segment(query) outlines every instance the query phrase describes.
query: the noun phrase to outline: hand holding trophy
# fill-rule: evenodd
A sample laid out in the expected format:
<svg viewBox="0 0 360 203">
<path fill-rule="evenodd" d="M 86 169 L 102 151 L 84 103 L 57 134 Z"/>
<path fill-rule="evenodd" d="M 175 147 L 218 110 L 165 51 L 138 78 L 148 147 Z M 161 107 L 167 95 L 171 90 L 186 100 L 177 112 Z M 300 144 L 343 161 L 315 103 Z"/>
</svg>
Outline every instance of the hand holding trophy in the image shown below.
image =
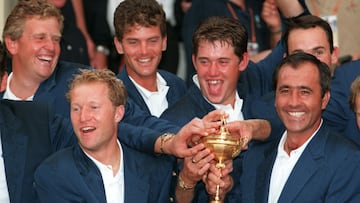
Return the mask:
<svg viewBox="0 0 360 203">
<path fill-rule="evenodd" d="M 223 115 L 221 118 L 221 126 L 218 132 L 214 134 L 203 137 L 201 140 L 207 148 L 211 149 L 214 154 L 215 154 L 215 158 L 217 162 L 216 167 L 222 170 L 225 166 L 224 162 L 233 158 L 239 155 L 241 151 L 241 147 L 243 144 L 241 139 L 230 134 L 226 126 L 226 120 Z M 216 194 L 210 198 L 209 203 L 221 203 L 223 202 L 220 197 L 220 187 L 221 186 L 217 185 L 216 190 Z"/>
</svg>

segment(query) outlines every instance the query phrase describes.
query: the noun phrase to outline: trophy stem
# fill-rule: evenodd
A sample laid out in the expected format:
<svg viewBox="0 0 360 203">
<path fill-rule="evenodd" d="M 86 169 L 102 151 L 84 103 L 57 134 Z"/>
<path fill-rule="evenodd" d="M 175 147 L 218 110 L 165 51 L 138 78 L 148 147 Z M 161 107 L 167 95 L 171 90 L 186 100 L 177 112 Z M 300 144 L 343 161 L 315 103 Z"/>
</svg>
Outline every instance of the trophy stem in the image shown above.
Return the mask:
<svg viewBox="0 0 360 203">
<path fill-rule="evenodd" d="M 225 168 L 225 162 L 232 159 L 238 155 L 239 155 L 241 148 L 241 144 L 242 146 L 241 140 L 230 134 L 226 127 L 226 120 L 224 115 L 222 115 L 221 120 L 221 126 L 218 133 L 213 134 L 202 138 L 201 140 L 207 148 L 211 149 L 215 156 L 215 159 L 217 162 L 215 166 L 221 170 Z M 209 203 L 223 203 L 223 201 L 225 194 L 221 194 L 220 187 L 221 186 L 217 185 L 215 194 L 209 196 Z"/>
<path fill-rule="evenodd" d="M 218 184 L 216 187 L 216 192 L 215 197 L 214 195 L 210 201 L 209 199 L 209 203 L 223 203 L 223 202 L 220 198 L 220 187 Z"/>
<path fill-rule="evenodd" d="M 216 167 L 220 169 L 221 169 L 225 168 L 225 165 L 222 159 L 219 159 L 218 163 L 216 163 Z"/>
<path fill-rule="evenodd" d="M 211 200 L 210 199 L 209 203 L 223 203 L 223 202 L 220 197 L 220 187 L 218 184 L 216 187 L 216 191 L 215 196 L 213 196 Z M 216 167 L 220 169 L 225 168 L 225 164 L 222 161 L 218 160 L 220 161 L 216 164 Z"/>
</svg>

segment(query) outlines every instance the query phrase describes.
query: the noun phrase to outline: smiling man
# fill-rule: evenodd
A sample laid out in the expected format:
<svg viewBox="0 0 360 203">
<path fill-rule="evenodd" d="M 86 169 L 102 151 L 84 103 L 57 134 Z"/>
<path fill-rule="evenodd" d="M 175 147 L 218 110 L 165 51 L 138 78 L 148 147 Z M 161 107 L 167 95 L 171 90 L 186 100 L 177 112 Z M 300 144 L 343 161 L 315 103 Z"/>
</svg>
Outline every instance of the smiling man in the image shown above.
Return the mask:
<svg viewBox="0 0 360 203">
<path fill-rule="evenodd" d="M 60 43 L 62 35 L 63 23 L 63 17 L 58 9 L 46 0 L 33 0 L 29 1 L 19 1 L 9 15 L 6 21 L 3 32 L 3 41 L 11 58 L 11 71 L 8 76 L 6 91 L 1 95 L 4 99 L 15 100 L 40 101 L 47 103 L 54 109 L 56 113 L 69 117 L 69 106 L 64 96 L 68 82 L 74 74 L 78 73 L 79 68 L 89 68 L 84 65 L 71 63 L 63 61 L 59 61 L 60 51 Z"/>
<path fill-rule="evenodd" d="M 326 107 L 330 98 L 330 85 L 331 75 L 328 66 L 311 54 L 303 53 L 296 53 L 285 58 L 275 70 L 273 79 L 275 87 L 275 104 L 277 112 L 286 129 L 280 137 L 273 141 L 254 145 L 244 156 L 242 174 L 240 181 L 241 189 L 241 202 L 266 202 L 270 203 L 305 202 L 358 202 L 360 189 L 359 163 L 360 153 L 359 148 L 354 145 L 343 136 L 333 131 L 322 119 L 322 112 Z"/>
<path fill-rule="evenodd" d="M 125 87 L 120 80 L 116 78 L 114 73 L 109 70 L 85 70 L 75 77 L 70 86 L 67 94 L 71 107 L 71 121 L 79 144 L 56 153 L 45 161 L 37 170 L 35 174 L 36 189 L 40 202 L 140 202 L 168 202 L 170 197 L 172 172 L 173 156 L 155 156 L 139 152 L 120 142 L 117 136 L 127 136 L 124 128 L 118 132 L 118 123 L 122 120 L 125 111 L 126 93 Z"/>
<path fill-rule="evenodd" d="M 223 17 L 216 16 L 207 19 L 200 24 L 194 33 L 193 40 L 194 53 L 192 57 L 197 74 L 193 77 L 194 85 L 190 87 L 186 95 L 164 112 L 160 118 L 164 118 L 182 126 L 195 117 L 201 118 L 210 112 L 216 109 L 221 109 L 229 115 L 228 121 L 241 121 L 244 126 L 246 122 L 254 132 L 252 137 L 256 140 L 258 135 L 268 135 L 269 123 L 263 120 L 255 120 L 248 116 L 249 108 L 252 101 L 252 97 L 266 91 L 267 87 L 260 85 L 261 81 L 258 68 L 254 63 L 249 63 L 249 57 L 247 51 L 247 42 L 248 38 L 246 28 L 237 20 L 227 17 Z M 211 158 L 211 153 L 205 149 L 200 152 L 191 158 L 185 158 L 183 170 L 178 174 L 186 185 L 187 197 L 194 202 L 202 201 L 204 188 L 203 189 L 201 183 L 197 184 L 210 166 L 207 164 Z M 225 193 L 231 189 L 232 185 L 229 176 L 229 171 L 223 170 L 222 180 L 226 180 L 221 190 L 223 190 L 223 197 L 229 202 L 233 202 L 230 196 L 225 197 Z M 234 160 L 234 168 L 238 168 L 241 163 L 240 159 Z M 235 173 L 234 183 L 239 180 L 236 177 L 239 173 L 238 169 Z M 237 82 L 241 76 L 243 82 Z M 184 199 L 178 202 L 189 202 Z M 191 187 L 197 185 L 197 188 Z"/>
<path fill-rule="evenodd" d="M 114 41 L 119 54 L 123 54 L 125 65 L 118 76 L 124 83 L 127 89 L 129 97 L 145 112 L 149 114 L 158 117 L 163 113 L 163 111 L 180 99 L 186 92 L 186 86 L 183 80 L 172 73 L 158 69 L 162 56 L 162 52 L 166 50 L 167 46 L 166 20 L 164 10 L 156 0 L 124 0 L 117 8 L 114 14 L 114 26 L 116 35 Z"/>
</svg>

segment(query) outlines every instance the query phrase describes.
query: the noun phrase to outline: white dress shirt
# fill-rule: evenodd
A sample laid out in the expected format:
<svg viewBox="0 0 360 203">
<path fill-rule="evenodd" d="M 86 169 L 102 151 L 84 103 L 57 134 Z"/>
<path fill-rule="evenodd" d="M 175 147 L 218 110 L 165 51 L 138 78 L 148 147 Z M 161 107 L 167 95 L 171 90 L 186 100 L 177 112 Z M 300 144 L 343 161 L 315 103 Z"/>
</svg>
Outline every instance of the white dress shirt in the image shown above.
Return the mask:
<svg viewBox="0 0 360 203">
<path fill-rule="evenodd" d="M 153 116 L 160 117 L 160 116 L 168 107 L 168 102 L 166 96 L 169 90 L 169 86 L 167 86 L 167 84 L 164 78 L 158 73 L 157 74 L 157 78 L 156 83 L 157 81 L 157 87 L 158 91 L 152 92 L 146 89 L 140 85 L 134 80 L 129 76 L 130 79 L 134 84 L 136 88 L 137 89 L 144 100 L 148 108 Z"/>
<path fill-rule="evenodd" d="M 84 152 L 96 165 L 99 169 L 101 173 L 105 191 L 106 199 L 106 203 L 124 203 L 124 193 L 125 189 L 124 188 L 126 187 L 124 183 L 124 171 L 123 154 L 120 142 L 118 140 L 118 144 L 120 148 L 120 166 L 118 171 L 115 175 L 114 177 L 112 167 L 111 165 L 106 165 L 98 161 L 94 158 L 88 154 Z"/>
<path fill-rule="evenodd" d="M 12 72 L 11 72 L 8 77 L 7 82 L 7 86 L 3 96 L 3 99 L 13 100 L 20 101 L 24 99 L 19 98 L 11 91 L 10 86 L 10 81 L 12 80 L 13 74 Z M 29 101 L 33 101 L 33 99 L 34 95 L 31 96 L 24 100 Z"/>
<path fill-rule="evenodd" d="M 277 203 L 280 196 L 284 186 L 294 167 L 303 152 L 308 144 L 317 132 L 322 124 L 322 120 L 318 128 L 313 134 L 303 145 L 296 149 L 291 151 L 289 156 L 284 149 L 284 145 L 286 140 L 287 135 L 287 131 L 284 132 L 278 146 L 278 150 L 277 155 L 272 171 L 270 182 L 269 192 L 268 199 L 268 203 Z"/>
</svg>

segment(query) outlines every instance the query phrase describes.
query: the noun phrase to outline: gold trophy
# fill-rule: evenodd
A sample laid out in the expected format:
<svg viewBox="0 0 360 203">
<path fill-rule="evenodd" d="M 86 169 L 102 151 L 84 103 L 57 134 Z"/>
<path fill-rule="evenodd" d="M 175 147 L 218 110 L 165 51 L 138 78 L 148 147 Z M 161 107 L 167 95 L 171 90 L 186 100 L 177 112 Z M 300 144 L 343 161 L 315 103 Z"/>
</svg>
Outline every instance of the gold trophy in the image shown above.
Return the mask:
<svg viewBox="0 0 360 203">
<path fill-rule="evenodd" d="M 212 151 L 215 155 L 215 159 L 217 162 L 216 167 L 220 169 L 226 168 L 225 167 L 224 161 L 232 159 L 240 154 L 241 150 L 242 143 L 242 139 L 233 136 L 229 133 L 227 128 L 226 127 L 226 120 L 224 116 L 222 116 L 221 121 L 221 126 L 219 132 L 215 134 L 203 137 L 201 141 L 205 144 L 206 147 L 212 150 Z M 219 184 L 216 188 L 216 194 L 210 198 L 209 203 L 221 203 L 223 202 L 220 197 L 220 189 Z"/>
</svg>

